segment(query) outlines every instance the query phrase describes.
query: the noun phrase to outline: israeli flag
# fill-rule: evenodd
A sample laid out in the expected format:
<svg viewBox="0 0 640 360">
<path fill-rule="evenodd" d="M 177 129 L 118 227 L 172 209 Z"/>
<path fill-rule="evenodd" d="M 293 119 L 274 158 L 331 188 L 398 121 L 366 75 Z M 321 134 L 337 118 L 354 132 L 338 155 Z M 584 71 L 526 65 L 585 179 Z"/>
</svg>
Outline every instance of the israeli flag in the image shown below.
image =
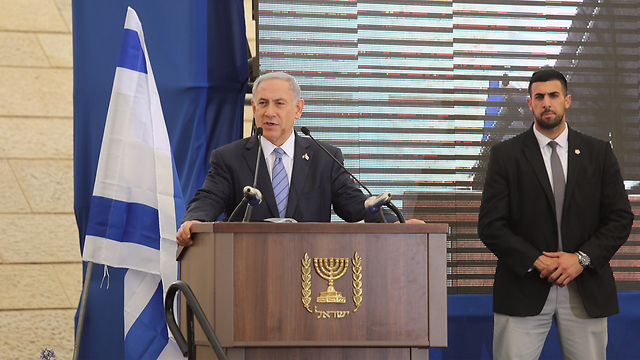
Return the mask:
<svg viewBox="0 0 640 360">
<path fill-rule="evenodd" d="M 158 93 L 145 43 L 141 24 L 135 11 L 129 7 L 126 16 L 124 34 L 109 105 L 93 193 L 83 256 L 83 260 L 128 269 L 124 281 L 124 295 L 125 351 L 127 359 L 184 359 L 175 343 L 169 336 L 164 316 L 164 299 L 168 288 L 177 278 L 177 264 L 175 258 L 177 246 L 175 236 L 185 210 L 185 206 L 174 162 Z"/>
</svg>

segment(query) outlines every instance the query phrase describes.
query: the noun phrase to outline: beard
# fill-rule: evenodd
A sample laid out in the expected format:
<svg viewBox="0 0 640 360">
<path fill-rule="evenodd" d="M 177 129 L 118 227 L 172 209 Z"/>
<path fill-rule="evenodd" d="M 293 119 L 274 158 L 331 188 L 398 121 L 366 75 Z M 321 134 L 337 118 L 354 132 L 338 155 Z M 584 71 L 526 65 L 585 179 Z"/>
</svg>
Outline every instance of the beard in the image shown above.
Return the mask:
<svg viewBox="0 0 640 360">
<path fill-rule="evenodd" d="M 564 113 L 560 115 L 554 112 L 549 110 L 544 112 L 539 116 L 534 115 L 535 123 L 541 128 L 549 130 L 554 129 L 560 125 L 564 117 Z M 547 113 L 552 113 L 556 116 L 549 119 L 544 119 L 544 115 Z"/>
</svg>

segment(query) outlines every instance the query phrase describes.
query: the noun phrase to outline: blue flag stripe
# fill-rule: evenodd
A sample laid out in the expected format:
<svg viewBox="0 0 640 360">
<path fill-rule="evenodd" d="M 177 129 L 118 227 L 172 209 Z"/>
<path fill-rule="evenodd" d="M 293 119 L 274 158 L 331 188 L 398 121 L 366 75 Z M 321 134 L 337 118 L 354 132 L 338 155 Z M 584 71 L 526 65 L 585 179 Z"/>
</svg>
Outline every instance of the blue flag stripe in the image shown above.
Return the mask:
<svg viewBox="0 0 640 360">
<path fill-rule="evenodd" d="M 180 186 L 180 182 L 175 164 L 175 161 L 172 154 L 173 181 L 174 193 L 174 205 L 175 211 L 176 229 L 179 229 L 180 225 L 181 225 L 182 219 L 186 211 L 186 205 L 183 199 L 182 194 L 182 190 Z"/>
<path fill-rule="evenodd" d="M 164 349 L 168 341 L 168 332 L 164 316 L 164 307 L 162 282 L 159 282 L 155 292 L 148 304 L 140 314 L 130 329 L 125 339 L 126 359 L 145 360 L 157 359 Z"/>
<path fill-rule="evenodd" d="M 160 244 L 158 239 L 160 239 L 158 210 L 149 206 L 137 203 L 130 203 L 93 195 L 91 204 L 90 217 L 93 221 L 88 224 L 87 235 L 105 238 L 111 240 L 122 242 L 134 243 L 148 247 L 153 249 L 160 250 Z"/>
<path fill-rule="evenodd" d="M 116 66 L 147 74 L 146 60 L 140 41 L 138 33 L 133 30 L 125 28 L 118 63 L 119 64 Z"/>
</svg>

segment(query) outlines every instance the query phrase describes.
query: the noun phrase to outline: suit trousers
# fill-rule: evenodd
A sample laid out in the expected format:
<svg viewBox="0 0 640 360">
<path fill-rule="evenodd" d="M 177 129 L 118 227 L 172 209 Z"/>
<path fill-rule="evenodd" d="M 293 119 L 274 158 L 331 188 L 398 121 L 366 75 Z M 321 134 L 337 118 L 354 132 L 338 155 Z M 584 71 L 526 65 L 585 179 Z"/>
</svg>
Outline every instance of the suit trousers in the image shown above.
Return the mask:
<svg viewBox="0 0 640 360">
<path fill-rule="evenodd" d="M 518 317 L 494 313 L 494 328 L 493 355 L 495 360 L 533 360 L 539 358 L 554 317 L 556 322 L 561 350 L 565 359 L 598 360 L 606 359 L 606 348 L 608 339 L 607 326 L 607 318 L 590 318 L 582 303 L 576 282 L 571 282 L 567 287 L 552 286 L 543 309 L 539 315 L 526 317 Z"/>
</svg>

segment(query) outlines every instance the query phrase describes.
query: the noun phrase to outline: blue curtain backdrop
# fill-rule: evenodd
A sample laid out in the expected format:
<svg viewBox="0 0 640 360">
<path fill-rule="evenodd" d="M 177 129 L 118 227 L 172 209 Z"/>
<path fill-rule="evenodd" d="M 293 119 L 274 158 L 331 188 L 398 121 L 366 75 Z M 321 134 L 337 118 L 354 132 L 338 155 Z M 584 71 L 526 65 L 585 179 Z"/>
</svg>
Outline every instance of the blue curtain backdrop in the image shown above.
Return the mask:
<svg viewBox="0 0 640 360">
<path fill-rule="evenodd" d="M 97 0 L 99 1 L 73 1 L 74 95 L 74 182 L 75 200 L 74 207 L 82 250 L 106 115 L 122 39 L 127 6 L 131 6 L 138 14 L 146 36 L 145 40 L 155 77 L 185 201 L 189 201 L 195 192 L 202 184 L 209 168 L 208 159 L 213 149 L 242 137 L 243 106 L 248 76 L 245 21 L 243 0 L 200 0 L 180 1 L 158 0 Z M 80 353 L 81 359 L 124 359 L 123 282 L 125 270 L 109 268 L 109 276 L 103 280 L 103 265 L 95 265 L 92 277 Z"/>
<path fill-rule="evenodd" d="M 448 295 L 448 348 L 430 348 L 430 360 L 489 360 L 493 358 L 492 348 L 493 334 L 493 328 L 492 295 Z M 640 316 L 640 291 L 619 291 L 620 313 L 608 318 L 608 328 L 609 338 L 607 350 L 607 359 L 614 360 L 635 360 L 640 359 Z M 555 322 L 549 333 L 540 357 L 541 360 L 553 360 L 562 359 L 557 330 Z"/>
</svg>

